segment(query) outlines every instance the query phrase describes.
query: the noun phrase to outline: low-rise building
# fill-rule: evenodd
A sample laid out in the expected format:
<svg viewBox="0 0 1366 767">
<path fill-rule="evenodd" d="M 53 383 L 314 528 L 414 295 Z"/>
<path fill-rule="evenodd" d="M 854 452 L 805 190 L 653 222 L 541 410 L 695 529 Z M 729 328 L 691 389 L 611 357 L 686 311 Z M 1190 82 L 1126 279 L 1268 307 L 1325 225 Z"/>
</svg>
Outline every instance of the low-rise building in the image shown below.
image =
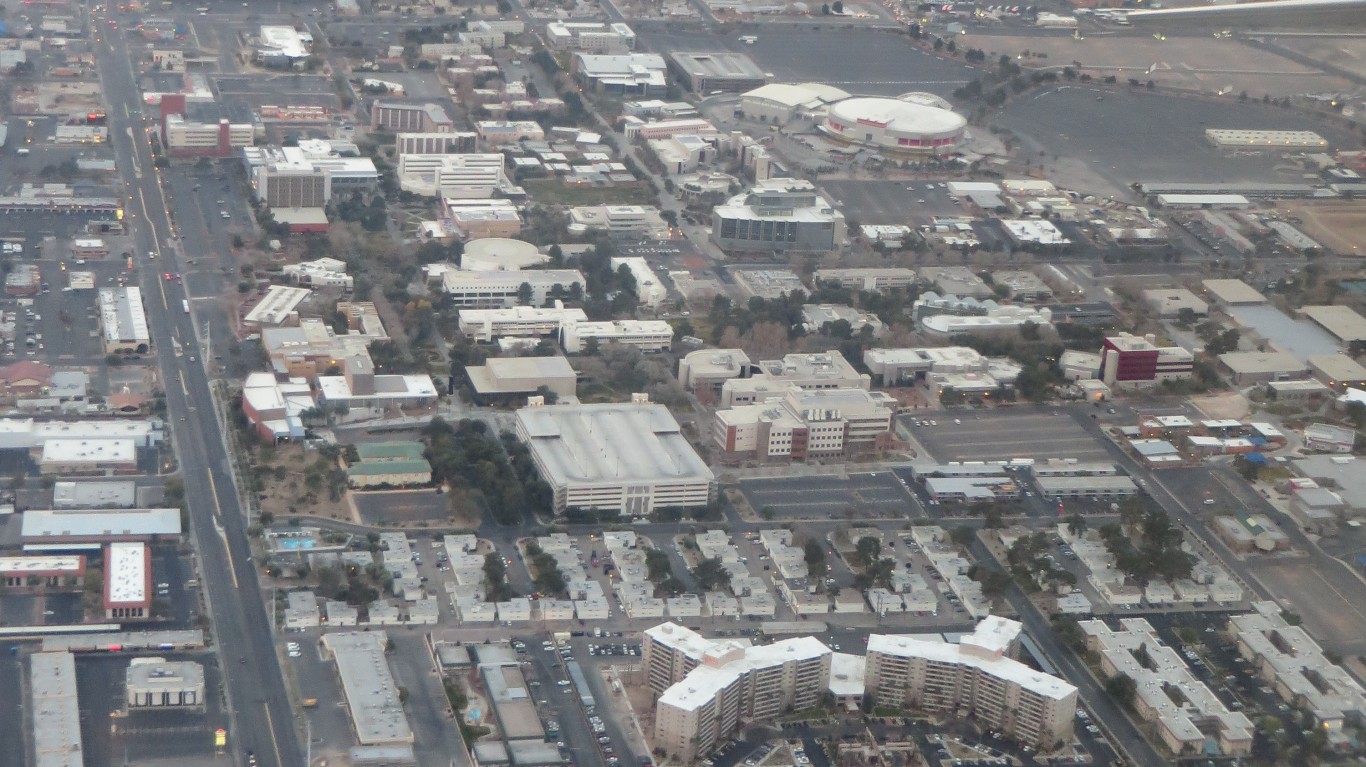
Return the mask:
<svg viewBox="0 0 1366 767">
<path fill-rule="evenodd" d="M 667 90 L 666 67 L 663 57 L 657 54 L 632 53 L 628 54 L 602 54 L 576 53 L 571 63 L 571 71 L 582 84 L 590 90 L 611 95 L 648 97 L 663 96 Z"/>
<path fill-rule="evenodd" d="M 280 285 L 271 285 L 242 318 L 243 325 L 254 328 L 265 328 L 297 325 L 299 321 L 298 307 L 313 294 L 309 288 Z"/>
<path fill-rule="evenodd" d="M 1129 388 L 1154 385 L 1171 380 L 1187 380 L 1193 375 L 1194 357 L 1188 350 L 1176 345 L 1158 347 L 1153 336 L 1139 337 L 1126 333 L 1106 337 L 1101 350 L 1101 381 L 1112 388 Z"/>
<path fill-rule="evenodd" d="M 816 270 L 813 275 L 813 283 L 817 285 L 832 283 L 851 290 L 874 292 L 885 292 L 891 289 L 904 289 L 916 285 L 917 273 L 914 269 L 895 267 L 877 267 L 875 268 L 833 268 Z"/>
<path fill-rule="evenodd" d="M 145 620 L 151 617 L 150 610 L 152 599 L 152 574 L 150 550 L 146 543 L 126 541 L 109 543 L 105 548 L 104 597 L 103 604 L 106 619 L 135 620 Z"/>
<path fill-rule="evenodd" d="M 581 291 L 585 286 L 584 278 L 580 271 L 564 269 L 509 271 L 466 271 L 443 265 L 429 265 L 425 267 L 429 282 L 436 282 L 450 298 L 454 306 L 460 309 L 482 309 L 511 308 L 522 304 L 523 284 L 530 287 L 529 303 L 533 306 L 542 306 L 550 300 L 567 295 L 576 284 Z"/>
<path fill-rule="evenodd" d="M 803 329 L 809 333 L 822 333 L 836 328 L 840 322 L 846 323 L 854 336 L 862 336 L 865 330 L 874 338 L 880 337 L 885 329 L 882 322 L 874 313 L 861 311 L 850 306 L 830 304 L 805 304 L 802 309 Z"/>
<path fill-rule="evenodd" d="M 1305 425 L 1303 431 L 1304 445 L 1305 449 L 1336 453 L 1351 453 L 1356 443 L 1356 433 L 1354 429 L 1319 423 Z"/>
<path fill-rule="evenodd" d="M 757 184 L 749 191 L 733 198 L 713 210 L 712 240 L 721 249 L 729 251 L 773 251 L 820 252 L 832 250 L 840 240 L 844 226 L 844 215 L 830 205 L 809 181 L 789 179 L 768 179 Z"/>
<path fill-rule="evenodd" d="M 322 644 L 335 661 L 357 741 L 363 745 L 384 745 L 411 744 L 414 738 L 400 699 L 399 691 L 385 656 L 386 635 L 384 631 L 329 633 L 323 635 Z"/>
<path fill-rule="evenodd" d="M 545 32 L 547 43 L 553 48 L 607 54 L 624 54 L 634 49 L 636 44 L 636 35 L 629 25 L 621 23 L 579 22 L 553 21 L 546 25 Z"/>
<path fill-rule="evenodd" d="M 578 375 L 563 356 L 489 358 L 483 366 L 467 366 L 465 369 L 477 402 L 484 404 L 517 400 L 525 401 L 526 396 L 539 393 L 543 389 L 561 398 L 575 397 Z"/>
<path fill-rule="evenodd" d="M 398 487 L 429 484 L 432 479 L 432 468 L 425 456 L 425 447 L 419 442 L 403 441 L 376 443 L 362 443 L 355 446 L 357 460 L 348 464 L 346 470 L 349 486 L 355 488 L 384 487 Z"/>
<path fill-rule="evenodd" d="M 1308 375 L 1309 371 L 1304 362 L 1289 354 L 1273 351 L 1234 351 L 1219 355 L 1219 361 L 1229 372 L 1232 382 L 1240 387 L 1266 383 L 1276 380 L 1287 380 L 1303 378 Z"/>
<path fill-rule="evenodd" d="M 459 313 L 459 327 L 462 334 L 481 342 L 488 342 L 505 337 L 557 337 L 564 325 L 587 322 L 587 317 L 582 308 L 566 308 L 557 300 L 555 307 L 541 307 L 519 306 L 497 309 L 462 309 Z"/>
<path fill-rule="evenodd" d="M 1251 613 L 1231 616 L 1227 624 L 1241 656 L 1250 662 L 1260 678 L 1270 685 L 1281 699 L 1292 706 L 1310 712 L 1315 725 L 1324 729 L 1330 746 L 1337 750 L 1350 746 L 1350 738 L 1344 726 L 1366 717 L 1366 691 L 1346 669 L 1328 659 L 1320 646 L 1303 628 L 1287 623 L 1281 606 L 1272 602 L 1254 602 Z"/>
<path fill-rule="evenodd" d="M 1341 393 L 1350 388 L 1366 389 L 1366 368 L 1346 354 L 1310 356 L 1307 360 L 1308 369 L 1312 375 L 1335 392 Z"/>
<path fill-rule="evenodd" d="M 1219 697 L 1194 675 L 1178 653 L 1160 640 L 1157 633 L 1145 619 L 1125 617 L 1117 630 L 1096 619 L 1080 622 L 1088 650 L 1100 655 L 1102 673 L 1106 678 L 1125 674 L 1135 682 L 1134 708 L 1143 719 L 1153 722 L 1164 745 L 1175 755 L 1205 755 L 1212 735 L 1221 755 L 1240 756 L 1251 753 L 1254 725 L 1244 714 L 1229 709 Z"/>
<path fill-rule="evenodd" d="M 661 320 L 612 320 L 599 322 L 574 322 L 563 325 L 560 330 L 560 342 L 565 352 L 571 354 L 581 353 L 590 343 L 601 344 L 613 343 L 636 348 L 644 352 L 664 351 L 673 345 L 674 329 L 668 322 Z"/>
<path fill-rule="evenodd" d="M 137 286 L 102 288 L 98 290 L 98 303 L 104 350 L 108 354 L 145 353 L 150 349 L 151 339 L 140 290 Z"/>
<path fill-rule="evenodd" d="M 202 708 L 205 704 L 205 682 L 203 668 L 199 663 L 188 661 L 168 661 L 162 658 L 135 658 L 130 661 L 125 677 L 126 703 L 129 709 L 140 708 Z"/>
</svg>

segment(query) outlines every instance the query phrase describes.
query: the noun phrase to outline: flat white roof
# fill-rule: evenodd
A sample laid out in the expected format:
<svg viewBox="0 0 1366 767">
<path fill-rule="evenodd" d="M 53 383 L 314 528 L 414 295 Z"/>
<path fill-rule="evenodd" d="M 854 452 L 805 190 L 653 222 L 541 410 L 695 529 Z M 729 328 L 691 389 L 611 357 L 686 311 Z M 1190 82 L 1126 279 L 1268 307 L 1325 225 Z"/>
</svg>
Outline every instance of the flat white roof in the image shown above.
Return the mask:
<svg viewBox="0 0 1366 767">
<path fill-rule="evenodd" d="M 10 556 L 0 557 L 0 574 L 13 575 L 21 575 L 30 573 L 80 572 L 83 564 L 83 557 L 79 555 L 64 556 L 59 554 L 49 556 Z"/>
<path fill-rule="evenodd" d="M 109 544 L 106 558 L 105 577 L 107 585 L 108 604 L 140 604 L 148 601 L 147 587 L 149 575 L 146 545 L 140 542 L 117 542 Z"/>
<path fill-rule="evenodd" d="M 140 288 L 133 286 L 114 288 L 100 288 L 98 295 L 98 300 L 104 336 L 107 342 L 149 343 L 150 339 L 145 311 L 142 301 Z"/>
<path fill-rule="evenodd" d="M 323 642 L 334 656 L 358 742 L 365 745 L 412 743 L 413 734 L 399 698 L 399 693 L 384 653 L 387 637 L 385 631 L 336 633 L 324 635 Z"/>
<path fill-rule="evenodd" d="M 92 464 L 115 463 L 133 463 L 136 459 L 136 446 L 132 439 L 48 439 L 42 444 L 41 463 L 88 463 Z"/>
<path fill-rule="evenodd" d="M 27 510 L 22 513 L 21 538 L 37 538 L 148 536 L 179 535 L 181 530 L 179 509 L 172 508 L 156 509 L 72 510 Z"/>
<path fill-rule="evenodd" d="M 862 656 L 839 652 L 832 653 L 829 687 L 830 692 L 837 697 L 854 696 L 862 696 L 865 690 L 865 681 L 866 659 Z"/>
<path fill-rule="evenodd" d="M 815 659 L 832 652 L 826 645 L 814 637 L 806 636 L 779 641 L 772 644 L 745 648 L 737 658 L 717 666 L 701 665 L 691 671 L 682 680 L 666 689 L 658 701 L 658 705 L 669 705 L 682 710 L 692 710 L 712 700 L 718 693 L 745 673 L 790 662 Z"/>
<path fill-rule="evenodd" d="M 120 480 L 118 481 L 91 481 L 87 482 L 67 481 L 59 481 L 54 484 L 53 507 L 59 509 L 113 507 L 131 508 L 136 502 L 136 483 L 132 480 Z"/>
<path fill-rule="evenodd" d="M 667 408 L 658 404 L 608 403 L 580 405 L 561 405 L 523 408 L 516 412 L 520 434 L 524 435 L 546 481 L 553 486 L 693 481 L 714 482 L 714 475 L 681 433 L 679 425 Z"/>
<path fill-rule="evenodd" d="M 278 325 L 284 323 L 296 311 L 298 307 L 311 293 L 311 289 L 300 287 L 272 285 L 266 295 L 243 317 L 243 322 L 250 324 Z"/>
<path fill-rule="evenodd" d="M 1303 306 L 1300 311 L 1306 317 L 1326 330 L 1341 342 L 1350 342 L 1366 340 L 1366 319 L 1349 307 L 1336 305 Z"/>
<path fill-rule="evenodd" d="M 1076 693 L 1076 688 L 1064 680 L 1035 670 L 1009 657 L 984 656 L 965 649 L 963 645 L 930 640 L 904 635 L 871 634 L 869 638 L 868 653 L 878 652 L 899 657 L 918 658 L 940 662 L 970 666 L 1001 679 L 1016 683 L 1022 688 L 1041 696 L 1055 700 L 1063 700 Z"/>
<path fill-rule="evenodd" d="M 37 767 L 84 767 L 83 749 L 74 657 L 70 652 L 39 652 L 30 656 L 30 708 L 33 731 L 33 764 Z"/>
</svg>

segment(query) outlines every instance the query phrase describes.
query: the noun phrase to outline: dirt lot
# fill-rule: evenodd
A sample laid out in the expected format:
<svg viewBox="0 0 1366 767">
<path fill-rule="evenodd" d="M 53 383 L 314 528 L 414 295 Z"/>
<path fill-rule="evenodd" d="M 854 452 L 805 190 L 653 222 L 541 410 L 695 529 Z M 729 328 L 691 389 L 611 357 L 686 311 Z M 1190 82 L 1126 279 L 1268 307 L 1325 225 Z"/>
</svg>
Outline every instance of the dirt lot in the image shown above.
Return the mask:
<svg viewBox="0 0 1366 767">
<path fill-rule="evenodd" d="M 350 511 L 341 500 L 332 501 L 328 486 L 327 472 L 336 466 L 324 458 L 297 445 L 285 445 L 280 447 L 260 449 L 256 458 L 256 476 L 261 483 L 260 507 L 263 512 L 270 512 L 280 519 L 297 514 L 309 515 L 341 520 L 350 519 Z"/>
<path fill-rule="evenodd" d="M 1307 92 L 1354 91 L 1354 86 L 1342 78 L 1325 74 L 1272 53 L 1259 51 L 1233 39 L 1185 38 L 1160 41 L 1148 36 L 1083 36 L 1082 40 L 1065 37 L 974 37 L 969 35 L 966 43 L 959 41 L 960 47 L 982 47 L 987 53 L 987 62 L 995 62 L 1001 55 L 1020 56 L 1025 52 L 1046 54 L 1046 58 L 1026 56 L 1019 61 L 1024 66 L 1064 65 L 1076 61 L 1094 75 L 1115 75 L 1123 81 L 1129 78 L 1152 79 L 1159 85 L 1213 93 L 1223 90 L 1235 95 L 1243 91 L 1258 99 L 1265 93 L 1275 98 Z"/>
<path fill-rule="evenodd" d="M 1357 202 L 1326 202 L 1298 204 L 1281 203 L 1290 209 L 1303 220 L 1302 230 L 1327 248 L 1341 255 L 1363 255 L 1366 251 L 1366 207 Z"/>
</svg>

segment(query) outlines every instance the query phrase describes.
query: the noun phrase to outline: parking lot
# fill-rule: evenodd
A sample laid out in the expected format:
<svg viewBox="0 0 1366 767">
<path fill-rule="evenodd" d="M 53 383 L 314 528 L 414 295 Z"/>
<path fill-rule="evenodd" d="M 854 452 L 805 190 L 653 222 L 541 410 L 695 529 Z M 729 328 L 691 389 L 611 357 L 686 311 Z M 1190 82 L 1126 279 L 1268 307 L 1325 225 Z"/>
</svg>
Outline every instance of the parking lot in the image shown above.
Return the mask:
<svg viewBox="0 0 1366 767">
<path fill-rule="evenodd" d="M 1280 156 L 1274 153 L 1232 157 L 1220 154 L 1204 138 L 1206 128 L 1236 127 L 1242 129 L 1316 130 L 1336 144 L 1343 140 L 1325 123 L 1288 111 L 1232 101 L 1185 98 L 1169 94 L 1087 86 L 1061 86 L 1032 93 L 1007 103 L 998 122 L 1024 140 L 1024 148 L 1084 160 L 1092 170 L 1121 188 L 1140 180 L 1204 182 L 1267 181 L 1296 182 L 1299 175 L 1275 172 Z"/>
<path fill-rule="evenodd" d="M 825 180 L 819 184 L 841 209 L 856 212 L 859 223 L 884 225 L 929 223 L 933 216 L 960 215 L 964 212 L 958 201 L 948 197 L 948 190 L 940 183 L 893 181 Z"/>
<path fill-rule="evenodd" d="M 738 34 L 716 34 L 702 31 L 655 28 L 639 31 L 642 48 L 658 52 L 728 50 L 747 54 L 777 82 L 818 82 L 835 86 L 857 95 L 896 95 L 910 91 L 928 91 L 945 97 L 975 77 L 973 70 L 958 62 L 937 58 L 913 48 L 906 38 L 889 33 L 856 28 L 761 25 L 753 34 L 758 39 L 751 45 L 740 43 Z"/>
<path fill-rule="evenodd" d="M 450 516 L 448 496 L 430 489 L 403 491 L 350 492 L 348 496 L 361 522 L 365 524 L 386 526 L 401 523 L 444 521 Z"/>
<path fill-rule="evenodd" d="M 850 473 L 847 478 L 834 475 L 740 480 L 739 486 L 747 501 L 757 513 L 775 520 L 817 519 L 889 519 L 907 516 L 912 511 L 913 499 L 899 479 L 891 472 Z"/>
<path fill-rule="evenodd" d="M 1048 459 L 1053 458 L 1072 458 L 1081 461 L 1107 461 L 1112 459 L 1104 445 L 1085 431 L 1074 419 L 1061 410 L 1055 415 L 1047 411 L 1018 413 L 996 410 L 988 417 L 946 414 L 932 420 L 907 416 L 900 417 L 904 429 L 939 462 L 1008 460 L 1018 458 Z"/>
</svg>

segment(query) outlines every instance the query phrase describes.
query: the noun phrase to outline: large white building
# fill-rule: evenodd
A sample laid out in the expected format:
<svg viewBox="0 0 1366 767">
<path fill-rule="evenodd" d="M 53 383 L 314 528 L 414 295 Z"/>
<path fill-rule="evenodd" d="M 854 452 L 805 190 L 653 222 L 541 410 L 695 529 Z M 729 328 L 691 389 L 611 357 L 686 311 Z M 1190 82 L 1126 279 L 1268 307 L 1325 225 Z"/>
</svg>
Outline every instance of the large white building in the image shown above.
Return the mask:
<svg viewBox="0 0 1366 767">
<path fill-rule="evenodd" d="M 874 634 L 869 636 L 865 672 L 866 695 L 874 696 L 878 705 L 948 713 L 970 711 L 978 724 L 1041 749 L 1049 749 L 1071 742 L 1078 690 L 1065 680 L 1035 670 L 1010 657 L 1021 630 L 1021 623 L 990 615 L 956 644 L 929 638 Z"/>
<path fill-rule="evenodd" d="M 325 206 L 338 191 L 371 189 L 379 181 L 379 172 L 370 157 L 342 156 L 332 142 L 321 140 L 306 140 L 293 147 L 259 147 L 245 150 L 244 154 L 255 196 L 272 208 L 316 208 Z"/>
<path fill-rule="evenodd" d="M 560 332 L 561 344 L 566 353 L 573 354 L 582 352 L 591 340 L 601 344 L 613 343 L 637 348 L 645 352 L 663 351 L 671 347 L 674 335 L 673 327 L 664 320 L 611 320 L 596 322 L 573 322 L 562 325 Z"/>
<path fill-rule="evenodd" d="M 148 325 L 139 287 L 130 286 L 113 288 L 102 288 L 97 292 L 104 349 L 105 353 L 144 353 L 149 350 L 151 342 Z"/>
<path fill-rule="evenodd" d="M 896 401 L 884 393 L 854 388 L 807 391 L 793 383 L 783 397 L 716 411 L 713 436 L 717 447 L 727 459 L 754 457 L 761 460 L 805 460 L 809 458 L 825 457 L 874 448 L 878 439 L 889 432 Z"/>
<path fill-rule="evenodd" d="M 618 270 L 625 265 L 634 279 L 637 296 L 641 305 L 651 308 L 656 308 L 667 298 L 668 292 L 645 258 L 640 256 L 612 257 L 610 263 L 614 271 Z"/>
<path fill-rule="evenodd" d="M 946 101 L 934 95 L 925 93 L 909 93 L 895 98 L 877 97 L 857 97 L 838 102 L 829 108 L 821 128 L 826 134 L 847 141 L 889 151 L 940 154 L 950 151 L 964 139 L 967 124 L 965 118 L 953 112 Z"/>
<path fill-rule="evenodd" d="M 715 499 L 715 476 L 683 436 L 678 423 L 664 405 L 652 404 L 641 394 L 630 403 L 539 406 L 524 407 L 516 412 L 516 434 L 528 447 L 542 479 L 552 488 L 556 513 L 572 508 L 616 511 L 626 516 L 647 516 L 654 508 L 703 506 Z"/>
<path fill-rule="evenodd" d="M 791 84 L 779 83 L 770 83 L 743 94 L 738 107 L 748 119 L 784 125 L 795 118 L 814 119 L 824 114 L 829 105 L 849 98 L 850 94 L 836 87 L 814 83 Z"/>
<path fill-rule="evenodd" d="M 578 270 L 466 271 L 446 265 L 429 265 L 425 268 L 429 281 L 440 285 L 441 289 L 451 297 L 452 303 L 456 308 L 510 308 L 518 305 L 522 285 L 530 285 L 530 305 L 543 306 L 549 299 L 558 297 L 556 288 L 567 294 L 575 284 L 581 291 L 585 286 L 584 276 Z"/>
<path fill-rule="evenodd" d="M 685 764 L 712 750 L 716 744 L 736 733 L 744 723 L 772 721 L 786 711 L 798 711 L 812 708 L 829 688 L 833 653 L 822 641 L 810 636 L 781 640 L 765 646 L 748 646 L 739 642 L 711 642 L 680 626 L 665 623 L 647 631 L 643 664 L 650 671 L 655 663 L 669 666 L 670 673 L 691 666 L 677 681 L 664 688 L 656 701 L 654 746 Z M 679 632 L 678 641 L 673 641 L 672 632 Z M 652 673 L 650 680 L 653 687 L 657 679 Z"/>
</svg>

